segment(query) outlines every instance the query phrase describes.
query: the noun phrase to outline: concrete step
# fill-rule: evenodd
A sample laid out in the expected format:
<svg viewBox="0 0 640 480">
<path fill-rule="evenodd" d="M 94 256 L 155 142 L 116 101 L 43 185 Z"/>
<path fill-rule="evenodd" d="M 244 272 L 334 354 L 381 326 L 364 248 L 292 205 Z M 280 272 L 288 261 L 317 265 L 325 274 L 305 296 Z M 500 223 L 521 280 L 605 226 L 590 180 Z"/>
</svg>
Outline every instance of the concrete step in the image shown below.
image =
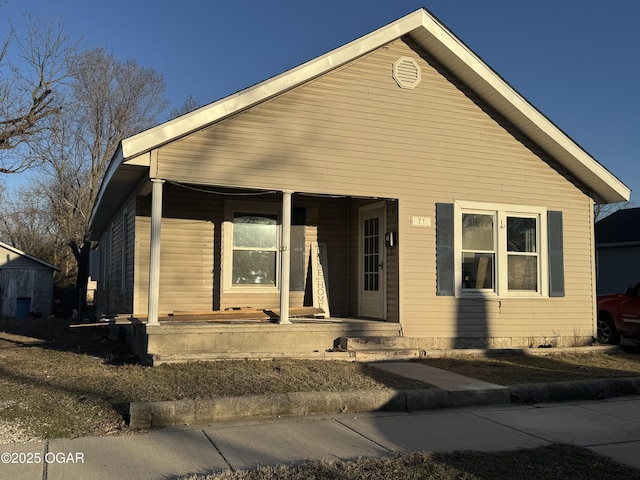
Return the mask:
<svg viewBox="0 0 640 480">
<path fill-rule="evenodd" d="M 342 350 L 353 351 L 379 350 L 394 349 L 416 349 L 415 339 L 409 337 L 397 336 L 351 336 L 349 337 L 339 337 L 339 346 Z"/>
<path fill-rule="evenodd" d="M 212 361 L 235 360 L 270 360 L 278 358 L 298 359 L 329 360 L 355 361 L 355 354 L 351 352 L 333 350 L 335 351 L 319 352 L 249 352 L 244 353 L 236 352 L 195 352 L 171 354 L 150 354 L 152 366 L 157 366 L 164 363 L 183 363 L 191 361 Z"/>
<path fill-rule="evenodd" d="M 424 356 L 422 351 L 418 349 L 386 348 L 387 349 L 373 350 L 352 350 L 348 351 L 356 362 L 391 362 L 411 360 L 421 358 Z"/>
</svg>

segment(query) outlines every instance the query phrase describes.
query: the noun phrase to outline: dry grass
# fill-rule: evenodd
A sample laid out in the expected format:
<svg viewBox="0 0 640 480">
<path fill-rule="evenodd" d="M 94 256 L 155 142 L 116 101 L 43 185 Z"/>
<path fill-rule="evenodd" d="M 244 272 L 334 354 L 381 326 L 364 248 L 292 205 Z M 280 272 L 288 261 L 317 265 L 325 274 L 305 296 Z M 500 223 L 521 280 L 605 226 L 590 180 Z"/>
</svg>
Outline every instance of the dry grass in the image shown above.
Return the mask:
<svg viewBox="0 0 640 480">
<path fill-rule="evenodd" d="M 463 375 L 506 386 L 527 383 L 540 383 L 603 378 L 640 377 L 640 356 L 633 353 L 620 352 L 615 354 L 598 353 L 588 354 L 571 354 L 535 356 L 531 355 L 483 357 L 477 356 L 450 358 L 438 358 L 421 360 L 421 362 L 431 366 Z"/>
<path fill-rule="evenodd" d="M 387 388 L 407 389 L 430 388 L 425 384 L 384 372 L 363 364 L 334 361 L 307 361 L 297 360 L 202 362 L 154 367 L 142 367 L 119 343 L 107 340 L 107 327 L 69 328 L 69 322 L 62 320 L 42 320 L 16 321 L 0 321 L 0 444 L 31 439 L 120 434 L 127 433 L 125 418 L 131 401 L 151 401 L 299 391 L 333 391 Z M 640 372 L 640 360 L 631 354 L 601 355 L 568 355 L 544 357 L 518 357 L 426 360 L 430 365 L 505 385 L 524 383 L 591 378 L 637 376 Z"/>
<path fill-rule="evenodd" d="M 294 360 L 197 362 L 155 367 L 144 367 L 137 363 L 119 343 L 108 341 L 107 327 L 70 328 L 67 321 L 34 320 L 30 321 L 0 321 L 0 436 L 4 425 L 20 425 L 22 430 L 0 437 L 0 443 L 35 438 L 49 438 L 126 433 L 125 419 L 131 401 L 156 401 L 301 391 L 331 391 L 390 388 L 406 389 L 429 388 L 426 384 L 377 370 L 362 364 L 343 362 L 299 361 Z"/>
<path fill-rule="evenodd" d="M 442 480 L 478 480 L 483 479 L 506 480 L 532 480 L 547 479 L 578 480 L 601 479 L 605 480 L 640 479 L 640 471 L 620 464 L 582 448 L 568 445 L 552 445 L 535 449 L 493 453 L 459 452 L 447 454 L 417 453 L 407 453 L 391 457 L 363 459 L 347 462 L 311 462 L 300 465 L 263 468 L 253 471 L 224 472 L 216 475 L 199 475 L 189 476 L 184 480 L 327 480 L 331 479 L 354 480 L 358 479 L 383 480 L 437 479 Z"/>
</svg>

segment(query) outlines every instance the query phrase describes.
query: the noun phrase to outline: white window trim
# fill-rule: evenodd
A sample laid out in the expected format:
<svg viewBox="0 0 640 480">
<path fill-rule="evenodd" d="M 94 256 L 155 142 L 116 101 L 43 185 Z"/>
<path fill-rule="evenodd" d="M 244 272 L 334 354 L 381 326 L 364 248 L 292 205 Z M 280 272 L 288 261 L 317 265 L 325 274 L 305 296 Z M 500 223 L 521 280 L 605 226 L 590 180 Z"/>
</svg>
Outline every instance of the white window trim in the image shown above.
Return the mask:
<svg viewBox="0 0 640 480">
<path fill-rule="evenodd" d="M 233 292 L 274 293 L 279 292 L 280 267 L 281 223 L 281 207 L 278 203 L 247 201 L 229 201 L 225 203 L 225 218 L 222 228 L 222 244 L 223 288 L 224 292 Z M 248 284 L 238 285 L 234 285 L 232 281 L 233 263 L 233 224 L 234 214 L 238 212 L 274 215 L 277 216 L 276 262 L 275 285 L 271 286 L 267 285 L 254 285 Z"/>
<path fill-rule="evenodd" d="M 454 206 L 454 240 L 455 262 L 455 297 L 498 297 L 521 298 L 548 298 L 549 294 L 548 287 L 548 254 L 547 211 L 546 207 L 540 207 L 510 204 L 499 204 L 464 201 L 455 201 Z M 462 220 L 462 213 L 470 213 L 493 214 L 495 219 L 497 227 L 494 231 L 495 261 L 495 282 L 494 289 L 462 289 L 462 282 Z M 511 216 L 530 217 L 538 219 L 537 239 L 538 251 L 538 291 L 534 292 L 520 291 L 509 291 L 508 282 L 506 235 L 499 232 L 505 228 L 506 219 Z"/>
</svg>

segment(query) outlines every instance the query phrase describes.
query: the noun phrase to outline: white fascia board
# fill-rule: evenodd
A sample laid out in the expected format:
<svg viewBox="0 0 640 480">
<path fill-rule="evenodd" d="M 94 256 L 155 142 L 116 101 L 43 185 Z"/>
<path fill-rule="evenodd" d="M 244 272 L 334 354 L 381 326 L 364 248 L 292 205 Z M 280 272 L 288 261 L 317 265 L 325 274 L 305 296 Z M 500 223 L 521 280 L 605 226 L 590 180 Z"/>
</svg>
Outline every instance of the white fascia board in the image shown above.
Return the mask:
<svg viewBox="0 0 640 480">
<path fill-rule="evenodd" d="M 426 12 L 420 10 L 404 17 L 359 39 L 355 40 L 324 55 L 267 80 L 185 115 L 126 139 L 122 141 L 123 157 L 127 159 L 183 136 L 284 92 L 346 63 L 402 36 L 421 25 Z"/>
<path fill-rule="evenodd" d="M 89 225 L 92 225 L 98 208 L 102 200 L 105 190 L 110 183 L 115 173 L 123 162 L 122 143 L 121 143 L 111 160 L 108 166 L 105 174 L 100 185 L 100 188 L 96 197 L 89 220 Z"/>
<path fill-rule="evenodd" d="M 374 50 L 403 36 L 409 35 L 453 73 L 534 141 L 544 148 L 565 167 L 608 203 L 628 200 L 631 194 L 629 189 L 519 94 L 458 38 L 424 9 L 420 9 L 390 24 L 304 64 L 190 113 L 138 134 L 122 141 L 122 160 L 127 160 L 202 128 L 284 92 Z"/>
<path fill-rule="evenodd" d="M 146 152 L 142 154 L 137 156 L 136 156 L 123 160 L 123 164 L 130 165 L 145 167 L 150 167 L 151 163 L 151 152 Z"/>
<path fill-rule="evenodd" d="M 426 32 L 419 32 L 417 36 L 418 41 L 423 33 L 428 33 L 431 38 L 442 44 L 443 49 L 439 48 L 434 51 L 445 54 L 435 56 L 482 96 L 525 133 L 555 156 L 566 167 L 584 181 L 583 174 L 584 170 L 600 179 L 615 194 L 602 196 L 609 201 L 624 201 L 630 198 L 630 189 L 621 182 L 525 99 L 451 32 L 434 18 L 425 12 L 424 25 Z M 427 42 L 433 46 L 433 41 Z"/>
</svg>

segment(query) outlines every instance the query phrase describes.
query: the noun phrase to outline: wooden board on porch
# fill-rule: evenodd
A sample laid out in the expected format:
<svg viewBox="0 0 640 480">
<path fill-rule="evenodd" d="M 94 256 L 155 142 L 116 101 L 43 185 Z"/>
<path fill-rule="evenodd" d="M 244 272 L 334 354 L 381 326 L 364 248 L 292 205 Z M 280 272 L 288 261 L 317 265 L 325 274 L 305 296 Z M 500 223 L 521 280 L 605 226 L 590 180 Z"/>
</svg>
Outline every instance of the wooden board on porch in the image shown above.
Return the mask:
<svg viewBox="0 0 640 480">
<path fill-rule="evenodd" d="M 170 322 L 231 322 L 235 321 L 246 322 L 267 322 L 279 319 L 280 309 L 258 309 L 250 307 L 239 307 L 237 308 L 231 308 L 220 311 L 175 311 L 168 314 L 160 315 L 159 321 Z M 322 309 L 313 307 L 290 308 L 289 317 L 307 317 L 324 318 L 324 312 Z M 147 317 L 136 317 L 142 320 Z"/>
</svg>

